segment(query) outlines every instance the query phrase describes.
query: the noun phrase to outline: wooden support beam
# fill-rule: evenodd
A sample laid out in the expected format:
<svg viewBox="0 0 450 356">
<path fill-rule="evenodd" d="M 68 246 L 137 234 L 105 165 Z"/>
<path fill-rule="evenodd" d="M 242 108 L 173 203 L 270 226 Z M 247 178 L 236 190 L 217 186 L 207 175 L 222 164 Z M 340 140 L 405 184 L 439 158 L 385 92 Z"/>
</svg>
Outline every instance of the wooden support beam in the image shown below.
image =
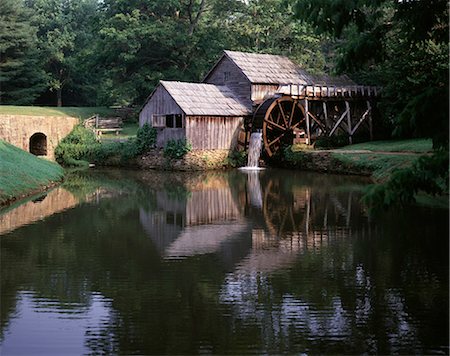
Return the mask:
<svg viewBox="0 0 450 356">
<path fill-rule="evenodd" d="M 349 109 L 348 109 L 345 111 L 344 112 L 336 123 L 335 125 L 329 134 L 329 136 L 333 136 L 332 135 L 334 132 L 338 127 L 342 121 L 346 116 Z"/>
<path fill-rule="evenodd" d="M 355 135 L 354 134 L 359 127 L 362 123 L 368 116 L 370 112 L 371 109 L 370 108 L 366 110 L 359 121 L 358 122 L 353 128 L 351 135 Z"/>
<path fill-rule="evenodd" d="M 329 121 L 327 113 L 327 106 L 325 101 L 323 101 L 322 106 L 323 106 L 323 110 L 325 121 L 325 125 L 328 130 L 329 127 Z"/>
<path fill-rule="evenodd" d="M 324 126 L 317 117 L 310 112 L 308 112 L 308 115 L 319 125 L 323 132 L 324 130 L 325 132 L 325 128 Z"/>
<path fill-rule="evenodd" d="M 367 102 L 367 106 L 369 113 L 369 128 L 370 140 L 373 140 L 373 129 L 372 114 L 372 110 L 370 102 L 367 99 L 366 104 Z"/>
<path fill-rule="evenodd" d="M 310 131 L 310 123 L 309 114 L 308 101 L 309 100 L 305 99 L 305 113 L 306 125 L 308 141 L 308 146 L 311 142 Z"/>
<path fill-rule="evenodd" d="M 349 144 L 352 144 L 352 136 L 351 119 L 350 110 L 350 106 L 348 101 L 345 101 L 347 116 L 347 128 L 349 136 Z"/>
</svg>

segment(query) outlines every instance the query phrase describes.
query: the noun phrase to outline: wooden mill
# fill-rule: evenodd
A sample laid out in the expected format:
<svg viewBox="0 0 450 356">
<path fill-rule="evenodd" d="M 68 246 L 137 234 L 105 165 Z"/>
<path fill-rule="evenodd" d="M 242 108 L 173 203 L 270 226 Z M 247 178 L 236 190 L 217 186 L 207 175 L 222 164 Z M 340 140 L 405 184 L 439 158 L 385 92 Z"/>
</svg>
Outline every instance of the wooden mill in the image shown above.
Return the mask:
<svg viewBox="0 0 450 356">
<path fill-rule="evenodd" d="M 162 81 L 149 96 L 140 113 L 140 124 L 149 123 L 158 130 L 158 146 L 162 147 L 171 139 L 187 139 L 192 145 L 193 149 L 234 149 L 239 146 L 246 148 L 250 133 L 257 131 L 262 132 L 265 153 L 270 157 L 284 144 L 302 143 L 312 145 L 319 137 L 338 135 L 346 135 L 350 144 L 354 135 L 364 133 L 372 139 L 372 109 L 379 92 L 379 88 L 357 85 L 346 76 L 334 77 L 323 75 L 319 76 L 309 74 L 285 56 L 225 51 L 201 83 L 187 83 Z"/>
</svg>

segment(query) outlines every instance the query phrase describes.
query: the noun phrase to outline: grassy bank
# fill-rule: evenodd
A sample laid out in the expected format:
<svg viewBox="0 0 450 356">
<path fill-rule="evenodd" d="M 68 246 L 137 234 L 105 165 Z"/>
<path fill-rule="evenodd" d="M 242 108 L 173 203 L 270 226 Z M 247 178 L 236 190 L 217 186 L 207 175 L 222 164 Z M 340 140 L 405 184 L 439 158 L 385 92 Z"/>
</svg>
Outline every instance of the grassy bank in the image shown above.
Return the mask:
<svg viewBox="0 0 450 356">
<path fill-rule="evenodd" d="M 426 154 L 432 151 L 432 140 L 422 139 L 405 140 L 375 141 L 346 146 L 335 150 L 306 150 L 299 146 L 293 146 L 285 150 L 284 159 L 284 164 L 292 168 L 347 174 L 353 174 L 370 175 L 377 181 L 381 182 L 387 180 L 393 172 L 398 169 L 411 167 L 414 161 L 422 154 Z"/>
<path fill-rule="evenodd" d="M 0 206 L 6 203 L 20 198 L 47 187 L 55 182 L 62 180 L 64 173 L 63 169 L 57 164 L 37 157 L 14 146 L 4 141 L 0 140 Z"/>
<path fill-rule="evenodd" d="M 26 106 L 18 106 L 0 105 L 0 115 L 15 115 L 38 116 L 53 116 L 74 117 L 82 119 L 86 119 L 96 114 L 106 117 L 110 116 L 114 116 L 114 110 L 110 108 L 106 107 L 48 107 Z"/>
</svg>

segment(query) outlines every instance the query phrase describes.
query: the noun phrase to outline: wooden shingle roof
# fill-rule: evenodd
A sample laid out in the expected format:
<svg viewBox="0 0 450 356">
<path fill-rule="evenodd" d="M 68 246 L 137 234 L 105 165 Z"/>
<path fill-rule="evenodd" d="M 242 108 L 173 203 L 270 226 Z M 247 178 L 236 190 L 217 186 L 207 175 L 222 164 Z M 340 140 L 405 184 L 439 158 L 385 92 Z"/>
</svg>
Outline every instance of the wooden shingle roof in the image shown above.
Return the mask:
<svg viewBox="0 0 450 356">
<path fill-rule="evenodd" d="M 225 50 L 224 54 L 234 62 L 242 71 L 244 75 L 248 78 L 251 83 L 278 84 L 308 84 L 308 75 L 287 57 L 276 55 L 251 53 L 231 51 Z"/>
<path fill-rule="evenodd" d="M 160 84 L 163 86 L 176 102 L 186 115 L 205 116 L 243 116 L 251 114 L 251 108 L 247 107 L 242 103 L 239 100 L 228 87 L 201 83 L 192 83 L 173 81 L 160 81 Z"/>
<path fill-rule="evenodd" d="M 222 57 L 208 74 L 207 77 L 212 73 L 219 62 L 225 57 L 229 58 L 242 72 L 252 84 L 277 84 L 324 85 L 351 86 L 356 84 L 351 79 L 346 76 L 337 77 L 325 75 L 311 75 L 301 68 L 287 57 L 278 55 L 251 53 L 225 50 Z"/>
</svg>

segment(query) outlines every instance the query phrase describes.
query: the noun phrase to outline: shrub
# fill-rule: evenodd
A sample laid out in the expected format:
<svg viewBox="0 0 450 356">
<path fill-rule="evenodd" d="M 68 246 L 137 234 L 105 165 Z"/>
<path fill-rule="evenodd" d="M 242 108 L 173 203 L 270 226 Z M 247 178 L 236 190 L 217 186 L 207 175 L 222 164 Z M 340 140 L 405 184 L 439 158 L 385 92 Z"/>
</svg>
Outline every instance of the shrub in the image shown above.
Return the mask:
<svg viewBox="0 0 450 356">
<path fill-rule="evenodd" d="M 247 153 L 244 151 L 239 151 L 233 150 L 233 152 L 232 150 L 227 158 L 227 162 L 230 166 L 234 168 L 237 167 L 241 167 L 246 165 L 247 163 Z"/>
<path fill-rule="evenodd" d="M 80 125 L 77 125 L 69 135 L 63 138 L 55 150 L 55 157 L 57 162 L 66 166 L 84 166 L 88 164 L 86 160 L 92 153 L 99 144 L 96 140 L 95 134 L 90 130 L 87 129 Z"/>
<path fill-rule="evenodd" d="M 125 142 L 104 142 L 102 143 L 97 141 L 94 132 L 81 126 L 77 126 L 69 135 L 62 140 L 55 150 L 55 154 L 57 162 L 66 166 L 84 166 L 88 165 L 88 160 L 97 163 L 101 163 L 112 157 L 119 157 L 121 162 L 134 158 L 155 146 L 157 131 L 146 123 L 142 128 L 138 129 L 136 138 L 131 138 Z"/>
<path fill-rule="evenodd" d="M 169 140 L 164 148 L 164 156 L 174 159 L 181 158 L 187 153 L 192 150 L 192 145 L 184 139 L 181 139 L 177 140 Z"/>
<path fill-rule="evenodd" d="M 156 129 L 152 127 L 147 123 L 140 128 L 139 128 L 137 132 L 135 145 L 137 149 L 137 154 L 141 154 L 153 147 L 155 146 L 157 137 L 157 133 Z"/>
</svg>

